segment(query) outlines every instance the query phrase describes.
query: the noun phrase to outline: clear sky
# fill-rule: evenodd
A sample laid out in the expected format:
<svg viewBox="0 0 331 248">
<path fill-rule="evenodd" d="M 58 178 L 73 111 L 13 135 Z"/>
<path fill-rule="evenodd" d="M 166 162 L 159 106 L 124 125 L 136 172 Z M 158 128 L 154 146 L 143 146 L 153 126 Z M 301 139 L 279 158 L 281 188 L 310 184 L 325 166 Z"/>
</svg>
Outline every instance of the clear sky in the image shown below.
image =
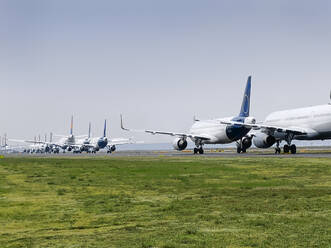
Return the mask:
<svg viewBox="0 0 331 248">
<path fill-rule="evenodd" d="M 252 74 L 252 89 L 251 114 L 261 121 L 271 111 L 290 108 L 328 103 L 331 86 L 331 0 L 278 0 L 272 1 L 258 0 L 214 0 L 179 0 L 99 1 L 41 0 L 37 1 L 1 0 L 0 5 L 0 77 L 1 101 L 0 134 L 7 132 L 12 138 L 28 138 L 51 131 L 65 134 L 69 132 L 70 115 L 74 114 L 76 135 L 87 133 L 88 122 L 92 121 L 94 135 L 102 135 L 103 118 L 111 121 L 110 134 L 116 137 L 133 135 L 122 132 L 119 127 L 119 114 L 123 113 L 127 126 L 134 128 L 144 128 L 174 131 L 185 131 L 191 126 L 193 114 L 203 119 L 236 115 L 239 111 L 247 76 Z M 146 135 L 134 135 L 145 141 L 166 141 L 170 138 Z"/>
</svg>

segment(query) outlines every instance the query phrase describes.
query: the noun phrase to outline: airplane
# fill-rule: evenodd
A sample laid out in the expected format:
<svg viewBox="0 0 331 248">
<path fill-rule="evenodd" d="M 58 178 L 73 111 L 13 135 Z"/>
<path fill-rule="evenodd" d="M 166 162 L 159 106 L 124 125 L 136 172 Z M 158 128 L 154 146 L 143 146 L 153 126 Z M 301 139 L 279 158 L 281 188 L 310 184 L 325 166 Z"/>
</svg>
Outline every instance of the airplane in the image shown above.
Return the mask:
<svg viewBox="0 0 331 248">
<path fill-rule="evenodd" d="M 24 146 L 20 146 L 16 145 L 17 146 L 10 145 L 6 142 L 11 140 L 7 138 L 7 134 L 4 134 L 4 137 L 0 137 L 0 153 L 14 153 L 21 152 L 24 148 Z"/>
<path fill-rule="evenodd" d="M 125 128 L 123 124 L 123 119 L 121 114 L 121 128 L 126 131 L 143 132 L 155 135 L 157 134 L 162 135 L 174 136 L 176 137 L 173 143 L 173 147 L 175 150 L 182 151 L 187 147 L 187 143 L 188 137 L 195 145 L 194 154 L 204 154 L 203 145 L 208 144 L 226 144 L 228 143 L 237 142 L 238 152 L 245 152 L 252 145 L 251 139 L 244 138 L 251 129 L 252 128 L 236 124 L 237 123 L 246 124 L 255 124 L 256 122 L 255 118 L 249 116 L 250 108 L 251 78 L 249 75 L 247 82 L 239 115 L 232 117 L 214 119 L 201 121 L 194 118 L 194 123 L 188 133 L 162 131 L 144 130 L 136 130 Z M 222 124 L 222 120 L 227 122 L 231 121 L 236 122 L 235 124 Z"/>
<path fill-rule="evenodd" d="M 58 146 L 64 150 L 62 151 L 68 150 L 70 152 L 75 144 L 75 136 L 73 134 L 73 116 L 71 116 L 70 134 L 68 135 L 54 135 L 62 138 L 55 144 Z"/>
<path fill-rule="evenodd" d="M 45 141 L 41 141 L 40 138 L 37 142 L 36 138 L 33 140 L 11 140 L 13 141 L 30 143 L 34 144 L 31 150 L 29 151 L 42 151 L 49 152 L 59 153 L 60 149 L 64 150 L 63 151 L 63 152 L 68 151 L 72 151 L 72 150 L 75 146 L 76 138 L 82 137 L 86 137 L 86 135 L 76 136 L 74 136 L 73 131 L 73 116 L 71 116 L 70 133 L 69 135 L 53 135 L 61 138 L 60 139 L 60 140 L 56 142 L 52 142 L 52 133 L 50 137 L 50 142 Z"/>
<path fill-rule="evenodd" d="M 24 147 L 23 150 L 24 153 L 59 153 L 60 148 L 55 144 L 52 141 L 52 133 L 50 133 L 50 140 L 51 141 L 47 142 L 47 136 L 45 133 L 45 140 L 43 141 L 41 141 L 40 134 L 38 141 L 36 137 L 34 137 L 34 140 L 25 140 L 13 139 L 9 139 L 10 141 L 17 142 L 22 142 L 32 144 L 27 147 Z"/>
<path fill-rule="evenodd" d="M 319 105 L 315 106 L 277 111 L 269 114 L 261 124 L 238 123 L 233 121 L 223 122 L 229 125 L 239 125 L 243 127 L 250 128 L 257 131 L 248 135 L 247 139 L 252 139 L 255 146 L 259 148 L 268 148 L 276 144 L 275 153 L 281 153 L 280 142 L 285 141 L 286 143 L 283 147 L 283 152 L 286 153 L 296 154 L 297 150 L 296 145 L 291 143 L 294 140 L 322 140 L 331 139 L 331 104 L 326 104 L 324 105 Z"/>
<path fill-rule="evenodd" d="M 89 131 L 88 136 L 86 139 L 78 141 L 74 146 L 75 147 L 74 152 L 79 153 L 84 152 L 82 151 L 88 152 L 95 153 L 101 149 L 107 148 L 107 153 L 111 153 L 115 151 L 116 149 L 116 145 L 128 144 L 137 143 L 130 139 L 122 138 L 118 138 L 112 139 L 107 137 L 106 133 L 107 127 L 107 122 L 105 119 L 104 123 L 104 127 L 103 134 L 101 137 L 97 137 L 91 138 L 91 123 L 89 123 Z"/>
</svg>

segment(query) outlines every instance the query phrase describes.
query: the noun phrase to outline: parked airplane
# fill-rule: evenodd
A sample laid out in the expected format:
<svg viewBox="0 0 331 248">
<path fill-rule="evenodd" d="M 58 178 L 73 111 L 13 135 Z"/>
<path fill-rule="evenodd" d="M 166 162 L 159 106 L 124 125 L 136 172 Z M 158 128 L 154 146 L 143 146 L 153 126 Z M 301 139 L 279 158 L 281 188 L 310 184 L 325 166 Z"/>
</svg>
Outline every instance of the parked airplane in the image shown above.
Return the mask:
<svg viewBox="0 0 331 248">
<path fill-rule="evenodd" d="M 283 148 L 284 153 L 290 153 L 295 154 L 297 150 L 295 144 L 291 144 L 293 140 L 320 140 L 331 139 L 331 105 L 329 104 L 302 108 L 292 109 L 274 112 L 268 115 L 262 124 L 244 124 L 231 121 L 225 123 L 231 125 L 237 124 L 244 127 L 256 129 L 258 131 L 247 137 L 253 139 L 254 145 L 259 148 L 268 148 L 276 144 L 275 153 L 281 153 L 280 144 L 284 140 L 286 143 Z"/>
<path fill-rule="evenodd" d="M 251 79 L 249 75 L 247 82 L 240 112 L 238 116 L 211 120 L 200 121 L 195 119 L 195 122 L 190 129 L 188 133 L 169 132 L 148 130 L 132 130 L 124 127 L 122 116 L 121 117 L 121 128 L 127 131 L 146 132 L 154 135 L 157 134 L 173 136 L 177 136 L 173 142 L 174 149 L 181 151 L 187 147 L 187 139 L 190 138 L 195 143 L 194 154 L 204 154 L 203 145 L 206 144 L 223 144 L 237 142 L 238 146 L 238 151 L 242 152 L 246 152 L 246 149 L 251 146 L 251 139 L 244 139 L 245 135 L 251 130 L 251 127 L 247 127 L 242 125 L 238 125 L 236 123 L 244 124 L 255 124 L 255 118 L 249 116 L 250 108 Z M 220 124 L 224 121 L 228 122 L 231 121 L 237 122 L 233 124 Z"/>
<path fill-rule="evenodd" d="M 45 140 L 43 141 L 41 140 L 40 135 L 38 141 L 36 137 L 34 137 L 34 140 L 25 140 L 13 139 L 9 139 L 10 141 L 24 143 L 28 143 L 29 145 L 24 147 L 22 150 L 23 152 L 28 153 L 59 153 L 60 148 L 55 144 L 52 141 L 52 133 L 50 133 L 50 139 L 48 143 L 47 140 L 47 136 L 45 133 Z"/>
<path fill-rule="evenodd" d="M 116 149 L 116 145 L 129 144 L 136 143 L 131 139 L 120 138 L 112 139 L 107 137 L 106 133 L 107 127 L 107 123 L 105 119 L 104 123 L 104 127 L 103 134 L 101 137 L 97 137 L 91 138 L 91 125 L 89 122 L 89 131 L 88 138 L 85 139 L 77 142 L 78 143 L 74 145 L 75 149 L 74 152 L 83 152 L 83 151 L 95 153 L 101 149 L 107 148 L 107 153 L 109 153 L 114 152 Z"/>
<path fill-rule="evenodd" d="M 75 137 L 73 133 L 73 116 L 71 116 L 70 134 L 68 135 L 54 135 L 62 138 L 55 144 L 64 150 L 66 150 L 71 151 L 73 147 L 75 144 Z"/>
</svg>

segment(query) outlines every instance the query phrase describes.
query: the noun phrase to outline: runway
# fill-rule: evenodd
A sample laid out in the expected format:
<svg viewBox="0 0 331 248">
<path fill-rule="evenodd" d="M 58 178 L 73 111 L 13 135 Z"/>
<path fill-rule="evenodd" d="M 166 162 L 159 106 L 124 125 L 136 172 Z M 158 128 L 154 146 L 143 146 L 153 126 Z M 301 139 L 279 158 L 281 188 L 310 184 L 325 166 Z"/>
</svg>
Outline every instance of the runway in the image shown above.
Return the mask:
<svg viewBox="0 0 331 248">
<path fill-rule="evenodd" d="M 197 157 L 213 157 L 218 158 L 227 157 L 231 158 L 235 157 L 242 158 L 278 157 L 280 158 L 284 157 L 291 158 L 289 157 L 304 158 L 331 158 L 331 150 L 327 147 L 302 147 L 297 149 L 297 154 L 275 154 L 273 149 L 268 149 L 264 150 L 258 149 L 251 149 L 246 153 L 237 154 L 235 149 L 231 148 L 223 149 L 206 149 L 204 155 L 198 154 L 194 155 L 192 150 L 179 151 L 171 150 L 143 150 L 121 151 L 116 151 L 110 154 L 104 152 L 100 152 L 95 154 L 80 153 L 82 154 L 74 154 L 71 152 L 62 153 L 58 154 L 35 154 L 17 153 L 3 154 L 4 157 L 180 157 L 190 157 L 188 156 Z"/>
<path fill-rule="evenodd" d="M 120 157 L 131 157 L 138 156 L 147 157 L 145 156 L 160 157 L 164 156 L 169 157 L 186 157 L 190 156 L 199 157 L 253 157 L 251 158 L 258 157 L 308 157 L 308 158 L 312 157 L 331 158 L 331 150 L 324 149 L 308 148 L 299 148 L 297 154 L 275 154 L 273 149 L 261 150 L 257 149 L 253 149 L 245 153 L 238 154 L 235 149 L 231 149 L 217 150 L 214 149 L 210 150 L 205 150 L 205 153 L 203 155 L 197 154 L 193 154 L 193 151 L 189 150 L 183 151 L 173 151 L 169 150 L 165 151 L 119 151 L 112 154 L 109 156 Z"/>
</svg>

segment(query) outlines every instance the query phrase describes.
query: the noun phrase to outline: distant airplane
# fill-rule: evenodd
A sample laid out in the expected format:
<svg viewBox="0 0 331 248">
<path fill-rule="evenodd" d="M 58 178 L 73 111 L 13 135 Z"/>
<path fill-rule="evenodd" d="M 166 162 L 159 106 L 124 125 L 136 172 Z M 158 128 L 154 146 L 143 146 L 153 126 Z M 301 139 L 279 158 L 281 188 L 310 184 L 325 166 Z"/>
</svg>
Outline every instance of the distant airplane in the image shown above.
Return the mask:
<svg viewBox="0 0 331 248">
<path fill-rule="evenodd" d="M 43 141 L 41 140 L 40 135 L 38 141 L 36 137 L 34 137 L 34 140 L 27 140 L 13 139 L 9 139 L 9 141 L 18 142 L 22 142 L 30 144 L 22 149 L 23 152 L 28 153 L 59 153 L 59 147 L 52 142 L 52 133 L 50 133 L 50 139 L 48 143 L 47 140 L 47 136 L 45 133 L 45 140 Z"/>
<path fill-rule="evenodd" d="M 53 145 L 56 145 L 60 147 L 64 150 L 66 150 L 71 151 L 73 147 L 75 144 L 75 137 L 73 133 L 73 116 L 71 116 L 70 133 L 69 135 L 54 135 L 62 138 L 55 144 Z"/>
<path fill-rule="evenodd" d="M 85 139 L 78 141 L 77 142 L 74 146 L 75 148 L 74 152 L 83 152 L 83 151 L 95 153 L 101 149 L 107 148 L 107 153 L 111 153 L 115 151 L 116 149 L 116 145 L 130 144 L 137 143 L 131 139 L 121 138 L 116 138 L 114 139 L 107 137 L 106 133 L 107 127 L 107 122 L 105 119 L 104 123 L 104 127 L 103 134 L 101 137 L 97 137 L 91 138 L 91 123 L 89 123 L 89 128 L 88 137 Z"/>
<path fill-rule="evenodd" d="M 245 135 L 251 130 L 251 127 L 237 124 L 237 123 L 244 124 L 255 124 L 255 118 L 249 116 L 250 108 L 251 79 L 249 75 L 247 82 L 242 103 L 240 112 L 238 116 L 232 117 L 201 121 L 194 118 L 195 123 L 192 126 L 188 133 L 162 131 L 144 130 L 132 130 L 124 127 L 122 116 L 121 117 L 121 129 L 128 131 L 143 132 L 155 135 L 156 134 L 176 136 L 173 145 L 174 149 L 181 151 L 187 147 L 187 139 L 190 138 L 195 143 L 194 154 L 204 154 L 203 145 L 208 144 L 223 144 L 237 142 L 238 152 L 244 152 L 252 145 L 251 139 L 246 139 Z M 233 124 L 222 124 L 223 120 L 225 122 L 236 122 Z"/>
<path fill-rule="evenodd" d="M 295 154 L 297 151 L 296 145 L 291 143 L 294 140 L 322 140 L 331 139 L 331 104 L 321 105 L 309 107 L 285 110 L 274 112 L 268 115 L 262 124 L 257 124 L 239 123 L 235 121 L 222 122 L 231 125 L 236 125 L 248 128 L 252 128 L 258 131 L 249 135 L 252 140 L 253 138 L 254 145 L 259 148 L 268 148 L 276 144 L 275 153 L 281 153 L 280 142 L 285 141 L 286 143 L 283 148 L 284 153 L 290 153 Z"/>
<path fill-rule="evenodd" d="M 60 149 L 62 149 L 64 153 L 67 149 L 67 151 L 71 151 L 75 146 L 76 142 L 76 138 L 85 137 L 86 137 L 86 135 L 76 136 L 74 136 L 73 131 L 73 116 L 71 116 L 70 134 L 68 135 L 55 135 L 53 136 L 61 137 L 59 141 L 55 142 L 52 141 L 52 133 L 50 136 L 50 140 L 48 143 L 45 137 L 45 141 L 41 141 L 39 136 L 39 140 L 37 142 L 36 138 L 33 140 L 28 140 L 10 139 L 10 141 L 19 142 L 31 143 L 32 145 L 28 148 L 26 150 L 27 152 L 32 153 L 36 152 L 39 153 L 45 153 L 43 152 L 49 153 L 47 152 L 59 153 Z"/>
</svg>

